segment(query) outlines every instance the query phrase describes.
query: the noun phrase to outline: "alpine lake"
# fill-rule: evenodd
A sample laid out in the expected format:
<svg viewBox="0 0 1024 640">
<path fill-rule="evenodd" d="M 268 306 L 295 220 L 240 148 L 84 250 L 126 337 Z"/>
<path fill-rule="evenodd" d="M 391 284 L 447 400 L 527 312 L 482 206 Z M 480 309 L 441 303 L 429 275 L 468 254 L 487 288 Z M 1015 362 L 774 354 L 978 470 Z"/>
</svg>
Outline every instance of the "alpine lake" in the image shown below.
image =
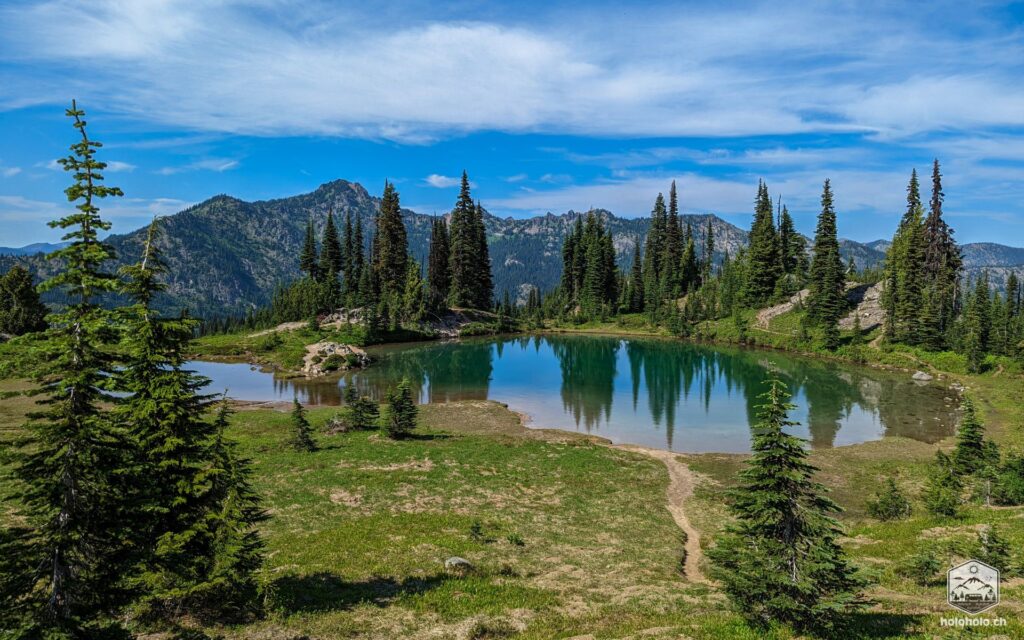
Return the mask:
<svg viewBox="0 0 1024 640">
<path fill-rule="evenodd" d="M 675 451 L 739 453 L 749 451 L 750 431 L 769 376 L 778 376 L 791 392 L 793 431 L 815 448 L 842 446 L 894 435 L 932 443 L 951 434 L 956 424 L 955 394 L 937 382 L 921 383 L 907 375 L 775 352 L 694 344 L 670 339 L 558 334 L 524 336 L 462 339 L 455 341 L 386 345 L 367 349 L 375 361 L 365 369 L 314 379 L 279 376 L 246 363 L 192 361 L 189 367 L 211 380 L 208 390 L 248 401 L 289 401 L 297 397 L 303 404 L 340 405 L 345 386 L 355 385 L 362 394 L 383 399 L 388 388 L 405 378 L 410 381 L 414 396 L 420 403 L 477 400 L 495 400 L 526 416 L 527 426 L 584 432 L 619 442 Z"/>
<path fill-rule="evenodd" d="M 354 384 L 360 393 L 381 400 L 391 386 L 407 378 L 419 403 L 461 400 L 495 400 L 526 416 L 526 426 L 584 432 L 611 440 L 685 453 L 742 453 L 750 450 L 751 430 L 770 376 L 777 376 L 791 391 L 793 431 L 816 449 L 896 436 L 934 442 L 951 434 L 956 423 L 955 394 L 937 382 L 924 383 L 911 380 L 910 376 L 778 352 L 696 344 L 669 339 L 551 334 L 377 346 L 367 349 L 375 361 L 368 368 L 320 378 L 282 377 L 242 362 L 191 361 L 188 366 L 211 381 L 207 389 L 241 400 L 274 401 L 297 399 L 308 404 L 341 404 L 345 387 Z"/>
</svg>

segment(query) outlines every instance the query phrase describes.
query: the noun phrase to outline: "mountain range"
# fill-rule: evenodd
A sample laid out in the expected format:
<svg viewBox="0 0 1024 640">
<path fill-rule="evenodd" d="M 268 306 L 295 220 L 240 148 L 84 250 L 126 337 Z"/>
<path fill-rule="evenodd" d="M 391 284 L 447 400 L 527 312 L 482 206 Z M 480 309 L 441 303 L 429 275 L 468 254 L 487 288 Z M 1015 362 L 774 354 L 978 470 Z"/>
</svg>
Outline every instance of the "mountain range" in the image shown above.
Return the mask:
<svg viewBox="0 0 1024 640">
<path fill-rule="evenodd" d="M 187 307 L 197 316 L 233 315 L 267 303 L 276 286 L 299 277 L 298 258 L 308 219 L 321 230 L 330 210 L 342 223 L 346 216 L 358 217 L 369 232 L 380 201 L 359 184 L 339 179 L 320 186 L 313 192 L 280 199 L 250 202 L 221 194 L 164 219 L 160 245 L 168 268 L 167 289 L 159 306 L 171 310 Z M 612 233 L 621 266 L 629 265 L 638 242 L 645 238 L 648 218 L 623 218 L 601 208 L 586 212 L 572 211 L 523 219 L 503 218 L 484 213 L 497 295 L 509 291 L 515 299 L 531 285 L 545 291 L 556 285 L 561 277 L 561 245 L 577 218 L 591 213 L 600 216 Z M 1024 275 L 1024 249 L 990 243 L 975 243 L 962 246 L 968 274 L 987 269 L 998 286 L 1012 269 Z M 726 251 L 733 254 L 746 244 L 748 232 L 712 214 L 682 215 L 683 225 L 689 224 L 700 244 L 709 225 L 715 236 L 716 258 L 720 260 Z M 0 248 L 0 273 L 16 262 L 24 264 L 39 277 L 45 277 L 52 269 L 39 251 L 51 251 L 59 246 L 39 243 L 16 249 Z M 402 209 L 412 255 L 423 263 L 428 249 L 431 216 Z M 840 240 L 844 262 L 852 257 L 859 268 L 881 265 L 889 242 L 881 240 L 868 243 Z M 139 230 L 107 238 L 116 250 L 119 265 L 138 260 L 146 229 Z"/>
</svg>

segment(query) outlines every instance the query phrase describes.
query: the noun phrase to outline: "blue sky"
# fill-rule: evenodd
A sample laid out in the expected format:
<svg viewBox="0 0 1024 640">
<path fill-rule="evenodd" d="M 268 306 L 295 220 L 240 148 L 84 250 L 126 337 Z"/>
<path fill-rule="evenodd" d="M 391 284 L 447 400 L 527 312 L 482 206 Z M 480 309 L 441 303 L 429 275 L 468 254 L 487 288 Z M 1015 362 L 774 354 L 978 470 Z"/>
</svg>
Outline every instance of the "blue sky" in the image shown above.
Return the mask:
<svg viewBox="0 0 1024 640">
<path fill-rule="evenodd" d="M 466 168 L 484 205 L 495 214 L 517 216 L 601 207 L 626 216 L 648 215 L 655 195 L 676 178 L 686 212 L 712 212 L 746 228 L 759 177 L 789 206 L 801 231 L 811 234 L 822 180 L 832 178 L 842 236 L 864 241 L 890 236 L 901 213 L 910 169 L 926 173 L 934 156 L 943 163 L 947 214 L 961 241 L 1024 242 L 1024 4 L 986 2 L 702 3 L 542 2 L 364 3 L 279 0 L 170 0 L 8 2 L 0 2 L 0 246 L 55 240 L 59 235 L 44 224 L 66 207 L 62 192 L 69 179 L 54 165 L 74 136 L 62 110 L 74 96 L 89 113 L 91 135 L 105 143 L 101 158 L 111 162 L 107 181 L 122 187 L 127 195 L 104 210 L 121 232 L 219 193 L 258 200 L 306 192 L 335 177 L 358 181 L 377 194 L 386 178 L 397 182 L 405 206 L 427 213 L 447 210 L 456 196 L 455 178 Z"/>
</svg>

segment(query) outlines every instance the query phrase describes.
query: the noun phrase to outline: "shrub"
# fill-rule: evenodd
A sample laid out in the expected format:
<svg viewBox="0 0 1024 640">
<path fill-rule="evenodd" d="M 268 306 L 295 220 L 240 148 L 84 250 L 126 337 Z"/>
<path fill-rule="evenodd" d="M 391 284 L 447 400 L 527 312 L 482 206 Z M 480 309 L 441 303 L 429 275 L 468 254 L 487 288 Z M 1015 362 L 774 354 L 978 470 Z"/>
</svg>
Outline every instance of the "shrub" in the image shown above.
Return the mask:
<svg viewBox="0 0 1024 640">
<path fill-rule="evenodd" d="M 1024 504 L 1024 456 L 1017 454 L 1009 454 L 1004 462 L 1000 467 L 993 487 L 992 498 L 998 505 L 1019 505 Z"/>
<path fill-rule="evenodd" d="M 924 493 L 922 497 L 926 508 L 931 514 L 954 517 L 958 515 L 961 502 L 962 483 L 949 456 L 940 451 L 936 455 L 936 460 L 931 471 Z"/>
<path fill-rule="evenodd" d="M 379 406 L 367 396 L 361 396 L 353 385 L 345 387 L 344 396 L 345 403 L 344 418 L 348 427 L 355 430 L 369 429 L 375 426 L 379 419 Z"/>
<path fill-rule="evenodd" d="M 410 386 L 408 379 L 403 379 L 399 385 L 388 393 L 388 405 L 381 416 L 381 428 L 385 435 L 392 439 L 400 439 L 409 436 L 416 427 L 417 409 L 413 401 Z"/>
<path fill-rule="evenodd" d="M 910 578 L 917 584 L 921 586 L 928 586 L 937 582 L 942 567 L 942 563 L 933 549 L 928 549 L 911 556 L 903 566 L 900 571 L 902 574 Z"/>
<path fill-rule="evenodd" d="M 283 344 L 283 340 L 277 332 L 272 332 L 260 337 L 254 345 L 255 350 L 259 352 L 267 352 L 272 351 Z"/>
<path fill-rule="evenodd" d="M 312 430 L 308 421 L 305 415 L 305 409 L 296 397 L 293 401 L 293 410 L 291 416 L 292 433 L 290 444 L 295 450 L 310 452 L 316 450 L 316 445 L 312 438 Z"/>
<path fill-rule="evenodd" d="M 321 366 L 324 371 L 336 371 L 341 368 L 345 361 L 341 355 L 336 353 L 333 353 L 325 358 Z"/>
<path fill-rule="evenodd" d="M 977 541 L 970 553 L 971 557 L 986 563 L 1002 572 L 1004 577 L 1009 577 L 1013 566 L 1010 546 L 995 525 L 991 525 L 982 529 L 978 533 Z"/>
<path fill-rule="evenodd" d="M 877 493 L 874 499 L 870 499 L 867 504 L 867 512 L 873 517 L 882 521 L 896 520 L 908 517 L 911 512 L 911 505 L 892 476 L 887 481 L 885 487 Z"/>
</svg>

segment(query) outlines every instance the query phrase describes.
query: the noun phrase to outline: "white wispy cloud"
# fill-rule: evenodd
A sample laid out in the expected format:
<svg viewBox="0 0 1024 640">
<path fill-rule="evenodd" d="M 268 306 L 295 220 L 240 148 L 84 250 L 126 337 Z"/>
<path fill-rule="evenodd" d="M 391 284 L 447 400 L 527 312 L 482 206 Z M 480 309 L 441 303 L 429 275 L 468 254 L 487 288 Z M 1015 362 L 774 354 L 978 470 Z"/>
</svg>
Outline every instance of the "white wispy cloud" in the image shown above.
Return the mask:
<svg viewBox="0 0 1024 640">
<path fill-rule="evenodd" d="M 282 0 L 236 1 L 180 3 L 163 0 L 140 2 L 51 0 L 0 10 L 4 32 L 0 52 L 8 58 L 53 65 L 38 77 L 17 79 L 18 104 L 48 101 L 56 81 L 75 79 L 67 70 L 89 67 L 89 83 L 75 87 L 82 95 L 123 113 L 192 130 L 263 135 L 326 134 L 421 142 L 474 130 L 536 131 L 625 136 L 726 136 L 817 131 L 857 131 L 893 136 L 971 126 L 1014 127 L 1024 126 L 1024 94 L 1017 84 L 1024 47 L 1018 33 L 970 7 L 942 2 L 914 10 L 898 5 L 778 3 L 761 7 L 699 5 L 648 7 L 627 13 L 597 7 L 586 12 L 556 4 L 511 23 L 480 17 L 444 20 L 449 11 L 408 8 L 384 30 L 357 7 L 335 8 L 324 18 L 324 6 Z M 956 28 L 970 18 L 969 37 Z"/>
<path fill-rule="evenodd" d="M 458 186 L 462 178 L 437 174 L 430 174 L 422 181 L 426 184 L 432 187 L 439 188 L 448 188 Z"/>
<path fill-rule="evenodd" d="M 15 176 L 21 173 L 22 169 L 19 167 L 0 167 L 0 173 L 3 177 L 8 178 Z"/>
<path fill-rule="evenodd" d="M 160 168 L 157 173 L 161 175 L 173 175 L 185 172 L 196 171 L 211 171 L 219 173 L 237 168 L 241 164 L 238 160 L 227 158 L 207 158 L 188 163 L 180 166 L 169 166 Z"/>
</svg>

